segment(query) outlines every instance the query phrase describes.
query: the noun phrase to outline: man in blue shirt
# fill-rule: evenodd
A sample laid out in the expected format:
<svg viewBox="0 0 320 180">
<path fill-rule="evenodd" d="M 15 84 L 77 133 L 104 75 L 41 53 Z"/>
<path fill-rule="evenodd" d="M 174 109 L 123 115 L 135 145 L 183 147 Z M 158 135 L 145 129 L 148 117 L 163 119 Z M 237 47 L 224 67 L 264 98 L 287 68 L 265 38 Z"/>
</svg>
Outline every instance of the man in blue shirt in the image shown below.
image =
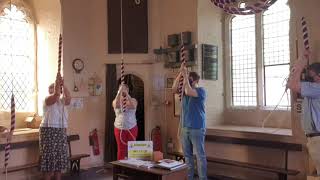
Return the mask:
<svg viewBox="0 0 320 180">
<path fill-rule="evenodd" d="M 175 92 L 178 93 L 178 85 L 180 77 L 182 76 L 184 77 L 183 88 L 184 92 L 182 100 L 181 127 L 181 140 L 183 151 L 188 169 L 188 179 L 191 180 L 194 178 L 194 167 L 193 150 L 195 150 L 195 154 L 197 159 L 197 164 L 199 179 L 202 180 L 207 180 L 207 163 L 205 151 L 205 139 L 206 125 L 205 118 L 206 120 L 205 107 L 206 93 L 205 89 L 198 85 L 200 77 L 196 72 L 192 72 L 188 73 L 186 68 L 181 65 L 180 72 L 176 78 L 172 87 Z"/>
<path fill-rule="evenodd" d="M 308 66 L 308 71 L 307 78 L 310 82 L 304 81 L 300 81 L 301 74 L 303 70 L 307 65 L 307 60 L 309 57 L 309 51 L 303 57 L 299 59 L 294 68 L 294 70 L 290 75 L 287 87 L 291 89 L 292 91 L 297 93 L 301 93 L 303 100 L 303 105 L 302 103 L 303 111 L 303 118 L 301 119 L 301 123 L 307 138 L 307 145 L 308 151 L 316 167 L 318 176 L 320 175 L 320 63 L 314 63 Z"/>
</svg>

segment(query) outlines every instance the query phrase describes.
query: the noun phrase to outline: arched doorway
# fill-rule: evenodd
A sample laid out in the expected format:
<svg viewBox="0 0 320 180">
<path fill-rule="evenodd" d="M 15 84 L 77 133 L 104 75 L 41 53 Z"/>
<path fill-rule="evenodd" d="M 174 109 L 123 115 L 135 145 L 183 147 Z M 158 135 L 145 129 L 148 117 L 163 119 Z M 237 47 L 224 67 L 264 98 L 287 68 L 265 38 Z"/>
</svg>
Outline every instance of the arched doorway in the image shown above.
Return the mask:
<svg viewBox="0 0 320 180">
<path fill-rule="evenodd" d="M 138 130 L 138 135 L 137 140 L 145 140 L 145 130 L 144 111 L 144 83 L 142 79 L 135 75 L 131 74 L 126 74 L 124 80 L 125 78 L 125 83 L 129 86 L 130 96 L 136 99 L 138 103 L 136 114 Z M 120 79 L 118 79 L 118 86 L 120 83 Z"/>
<path fill-rule="evenodd" d="M 117 78 L 116 65 L 114 64 L 107 64 L 106 67 L 106 122 L 105 127 L 106 131 L 105 138 L 105 147 L 104 158 L 105 162 L 113 161 L 117 159 L 117 146 L 114 135 L 114 123 L 115 117 L 114 110 L 112 106 L 112 102 L 117 93 L 120 82 Z M 128 85 L 130 89 L 131 96 L 137 99 L 138 103 L 136 114 L 137 120 L 138 129 L 139 127 L 137 140 L 145 140 L 145 132 L 144 109 L 144 83 L 142 79 L 137 76 L 132 74 L 127 74 L 129 75 L 125 75 L 125 81 Z"/>
</svg>

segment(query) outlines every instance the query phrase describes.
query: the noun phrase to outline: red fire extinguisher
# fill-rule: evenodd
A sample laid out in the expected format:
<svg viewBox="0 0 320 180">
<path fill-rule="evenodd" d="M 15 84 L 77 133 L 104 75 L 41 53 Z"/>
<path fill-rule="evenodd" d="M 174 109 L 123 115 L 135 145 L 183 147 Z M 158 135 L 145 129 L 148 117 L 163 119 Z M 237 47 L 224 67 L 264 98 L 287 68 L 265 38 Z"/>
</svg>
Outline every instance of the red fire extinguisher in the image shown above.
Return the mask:
<svg viewBox="0 0 320 180">
<path fill-rule="evenodd" d="M 99 147 L 99 143 L 97 129 L 93 129 L 95 130 L 91 131 L 89 136 L 90 142 L 91 147 L 92 146 L 94 156 L 95 155 L 99 155 L 100 153 Z"/>
<path fill-rule="evenodd" d="M 160 128 L 161 127 L 157 126 L 151 131 L 151 139 L 153 142 L 153 147 L 154 151 L 162 151 L 161 135 Z"/>
</svg>

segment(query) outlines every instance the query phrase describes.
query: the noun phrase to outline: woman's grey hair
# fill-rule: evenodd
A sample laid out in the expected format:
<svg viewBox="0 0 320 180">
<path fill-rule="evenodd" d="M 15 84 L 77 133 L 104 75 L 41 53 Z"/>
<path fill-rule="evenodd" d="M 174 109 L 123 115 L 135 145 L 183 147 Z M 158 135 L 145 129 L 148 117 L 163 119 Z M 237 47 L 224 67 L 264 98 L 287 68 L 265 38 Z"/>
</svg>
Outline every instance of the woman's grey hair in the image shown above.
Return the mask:
<svg viewBox="0 0 320 180">
<path fill-rule="evenodd" d="M 312 70 L 313 71 L 317 74 L 320 75 L 320 63 L 316 62 L 317 63 L 312 63 L 312 64 L 308 66 L 308 70 Z"/>
</svg>

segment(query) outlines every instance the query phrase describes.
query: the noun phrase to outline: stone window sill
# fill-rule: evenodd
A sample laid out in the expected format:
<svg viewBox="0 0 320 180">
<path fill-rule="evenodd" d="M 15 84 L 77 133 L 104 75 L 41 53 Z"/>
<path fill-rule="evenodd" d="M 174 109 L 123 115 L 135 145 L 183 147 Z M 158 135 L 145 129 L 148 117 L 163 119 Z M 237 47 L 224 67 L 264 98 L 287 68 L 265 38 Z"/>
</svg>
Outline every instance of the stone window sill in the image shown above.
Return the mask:
<svg viewBox="0 0 320 180">
<path fill-rule="evenodd" d="M 212 135 L 226 136 L 244 138 L 256 139 L 267 140 L 271 140 L 287 142 L 291 142 L 294 140 L 292 131 L 291 129 L 277 128 L 267 128 L 248 126 L 227 125 L 222 124 L 224 125 L 219 125 L 211 126 L 207 127 L 207 134 Z"/>
<path fill-rule="evenodd" d="M 11 143 L 29 141 L 35 140 L 38 140 L 39 138 L 39 129 L 23 128 L 18 128 L 20 129 L 15 129 L 13 135 Z M 7 133 L 1 133 L 0 136 L 0 144 L 4 144 L 6 143 L 6 139 Z"/>
</svg>

